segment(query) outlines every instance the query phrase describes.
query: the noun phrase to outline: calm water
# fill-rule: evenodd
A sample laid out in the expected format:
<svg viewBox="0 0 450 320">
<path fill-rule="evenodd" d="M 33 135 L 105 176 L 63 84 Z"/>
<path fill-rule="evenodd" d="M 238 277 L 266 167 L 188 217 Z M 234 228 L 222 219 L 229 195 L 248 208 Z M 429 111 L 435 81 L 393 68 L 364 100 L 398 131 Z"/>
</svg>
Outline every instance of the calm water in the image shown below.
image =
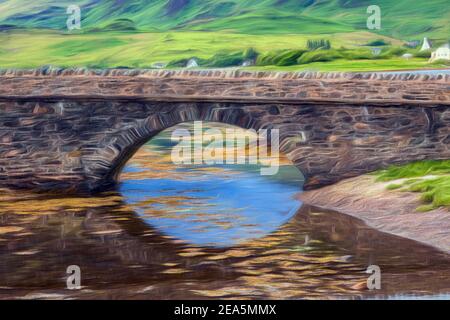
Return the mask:
<svg viewBox="0 0 450 320">
<path fill-rule="evenodd" d="M 301 191 L 302 175 L 284 158 L 277 176 L 260 176 L 258 166 L 174 166 L 170 160 L 170 133 L 165 132 L 145 146 L 130 160 L 121 177 L 122 182 L 117 191 L 88 198 L 59 198 L 2 190 L 0 198 L 0 298 L 26 298 L 59 299 L 63 298 L 168 299 L 229 298 L 257 299 L 377 298 L 450 298 L 450 256 L 415 242 L 381 233 L 348 216 L 303 205 L 295 197 Z M 374 263 L 382 269 L 382 290 L 369 292 L 366 288 L 366 268 Z M 79 265 L 82 273 L 82 290 L 66 290 L 66 268 L 70 265 Z"/>
</svg>

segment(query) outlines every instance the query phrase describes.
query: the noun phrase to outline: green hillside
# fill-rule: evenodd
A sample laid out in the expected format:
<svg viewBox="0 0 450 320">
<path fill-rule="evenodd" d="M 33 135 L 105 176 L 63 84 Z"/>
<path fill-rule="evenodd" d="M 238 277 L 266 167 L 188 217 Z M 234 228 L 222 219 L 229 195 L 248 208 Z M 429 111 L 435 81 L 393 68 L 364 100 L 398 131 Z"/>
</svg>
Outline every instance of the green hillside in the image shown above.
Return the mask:
<svg viewBox="0 0 450 320">
<path fill-rule="evenodd" d="M 278 34 L 283 33 L 316 34 L 358 31 L 366 31 L 367 6 L 373 3 L 369 0 L 196 0 L 146 0 L 142 1 L 132 0 L 128 1 L 118 0 L 85 0 L 75 2 L 82 7 L 82 25 L 84 31 L 118 29 L 148 31 L 160 31 L 177 30 L 226 31 L 250 34 Z M 426 1 L 408 0 L 379 0 L 375 3 L 380 6 L 382 11 L 382 27 L 379 33 L 397 38 L 405 39 L 425 35 L 441 39 L 450 38 L 450 8 L 448 0 L 430 0 Z M 65 29 L 67 16 L 66 9 L 69 4 L 74 4 L 74 0 L 37 0 L 33 1 L 11 0 L 0 0 L 0 23 L 3 27 Z"/>
</svg>

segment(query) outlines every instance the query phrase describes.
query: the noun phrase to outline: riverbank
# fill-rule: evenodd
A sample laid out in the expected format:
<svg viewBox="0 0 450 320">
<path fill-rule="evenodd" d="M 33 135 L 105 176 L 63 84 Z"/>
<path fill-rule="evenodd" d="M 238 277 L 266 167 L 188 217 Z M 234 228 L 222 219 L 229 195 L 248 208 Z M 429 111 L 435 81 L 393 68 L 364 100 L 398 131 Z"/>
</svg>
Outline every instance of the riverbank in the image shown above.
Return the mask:
<svg viewBox="0 0 450 320">
<path fill-rule="evenodd" d="M 419 212 L 415 209 L 422 204 L 419 193 L 388 190 L 387 186 L 393 182 L 377 182 L 375 176 L 365 175 L 359 177 L 345 180 L 333 185 L 316 190 L 308 191 L 301 194 L 300 198 L 304 203 L 326 209 L 337 211 L 361 219 L 369 226 L 378 230 L 398 236 L 414 240 L 434 247 L 450 254 L 450 211 L 444 207 L 425 212 Z"/>
</svg>

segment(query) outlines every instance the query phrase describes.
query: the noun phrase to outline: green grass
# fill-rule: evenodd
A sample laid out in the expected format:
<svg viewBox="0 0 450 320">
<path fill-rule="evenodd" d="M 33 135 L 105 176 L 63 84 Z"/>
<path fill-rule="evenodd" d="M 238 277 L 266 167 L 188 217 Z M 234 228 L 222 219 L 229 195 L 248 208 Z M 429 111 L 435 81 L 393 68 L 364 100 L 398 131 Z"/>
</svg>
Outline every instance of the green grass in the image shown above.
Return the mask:
<svg viewBox="0 0 450 320">
<path fill-rule="evenodd" d="M 428 69 L 439 69 L 446 68 L 446 65 L 434 64 L 429 64 L 427 59 L 417 59 L 405 60 L 401 58 L 392 58 L 390 59 L 366 60 L 338 60 L 327 62 L 316 62 L 307 64 L 287 66 L 288 67 L 278 66 L 257 66 L 245 68 L 245 69 L 250 70 L 277 71 L 306 71 L 304 70 L 313 71 L 329 72 L 334 71 L 361 72 L 374 71 L 399 70 Z"/>
<path fill-rule="evenodd" d="M 428 175 L 437 175 L 450 174 L 450 160 L 430 160 L 426 161 L 414 162 L 406 165 L 400 166 L 392 166 L 388 169 L 377 172 L 377 179 L 380 181 L 390 181 L 400 179 L 409 178 L 413 178 L 422 177 Z"/>
<path fill-rule="evenodd" d="M 396 190 L 416 192 L 421 193 L 421 200 L 425 203 L 417 208 L 418 211 L 428 211 L 440 207 L 450 207 L 450 160 L 436 161 L 424 161 L 416 162 L 401 166 L 393 166 L 387 169 L 376 172 L 377 180 L 385 182 L 389 181 L 393 181 L 401 179 L 407 179 L 400 182 L 397 182 L 387 185 L 388 190 Z"/>
<path fill-rule="evenodd" d="M 34 68 L 46 65 L 62 67 L 82 67 L 105 68 L 123 67 L 138 68 L 150 68 L 155 62 L 168 62 L 193 57 L 210 61 L 205 67 L 213 67 L 219 65 L 228 66 L 248 49 L 253 48 L 263 55 L 274 51 L 286 53 L 280 55 L 279 66 L 272 65 L 253 67 L 248 69 L 289 71 L 304 70 L 337 71 L 357 71 L 438 68 L 443 67 L 439 64 L 428 65 L 426 58 L 406 60 L 396 57 L 387 59 L 367 60 L 351 59 L 355 56 L 345 54 L 345 59 L 326 62 L 314 62 L 301 65 L 289 65 L 298 58 L 296 54 L 305 50 L 307 39 L 330 39 L 333 47 L 346 47 L 342 52 L 367 53 L 369 49 L 360 46 L 371 40 L 381 39 L 379 35 L 366 32 L 342 33 L 331 35 L 306 35 L 302 34 L 254 35 L 220 32 L 164 32 L 160 33 L 138 32 L 107 32 L 80 34 L 68 34 L 54 31 L 32 30 L 0 32 L 0 68 Z M 401 41 L 392 38 L 381 37 L 394 45 L 400 45 Z"/>
</svg>

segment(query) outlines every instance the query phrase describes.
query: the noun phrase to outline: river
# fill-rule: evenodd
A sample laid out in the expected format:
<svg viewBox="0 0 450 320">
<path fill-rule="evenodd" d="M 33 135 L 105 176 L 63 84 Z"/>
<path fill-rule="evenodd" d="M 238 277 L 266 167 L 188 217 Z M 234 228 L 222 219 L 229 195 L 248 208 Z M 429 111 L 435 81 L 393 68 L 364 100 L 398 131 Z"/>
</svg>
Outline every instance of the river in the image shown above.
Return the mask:
<svg viewBox="0 0 450 320">
<path fill-rule="evenodd" d="M 283 156 L 278 174 L 273 176 L 261 176 L 258 165 L 203 165 L 177 166 L 172 163 L 170 153 L 174 145 L 168 130 L 155 137 L 139 150 L 125 166 L 118 189 L 91 197 L 40 195 L 3 189 L 0 198 L 0 299 L 31 299 L 230 299 L 317 299 L 450 298 L 450 256 L 416 242 L 382 233 L 368 227 L 357 219 L 335 212 L 322 210 L 302 204 L 296 197 L 302 188 L 303 175 Z M 78 265 L 81 271 L 81 290 L 66 289 L 67 266 Z M 381 290 L 368 290 L 366 270 L 372 264 L 381 268 Z M 182 127 L 189 130 L 191 125 L 187 124 Z"/>
</svg>

